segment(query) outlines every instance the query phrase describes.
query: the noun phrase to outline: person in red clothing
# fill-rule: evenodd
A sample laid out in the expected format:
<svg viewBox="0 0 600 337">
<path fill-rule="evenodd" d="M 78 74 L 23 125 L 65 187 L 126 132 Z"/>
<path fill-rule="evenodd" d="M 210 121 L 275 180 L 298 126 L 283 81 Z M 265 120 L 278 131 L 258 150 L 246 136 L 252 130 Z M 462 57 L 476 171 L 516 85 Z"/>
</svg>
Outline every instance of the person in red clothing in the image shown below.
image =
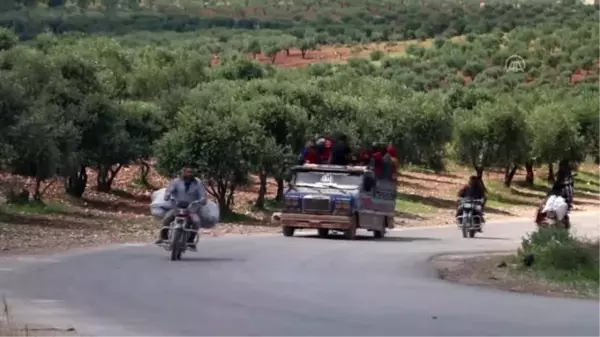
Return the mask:
<svg viewBox="0 0 600 337">
<path fill-rule="evenodd" d="M 303 158 L 303 164 L 319 164 L 323 161 L 321 161 L 321 157 L 317 150 L 315 142 L 311 140 L 307 143 L 306 147 L 306 151 Z"/>
<path fill-rule="evenodd" d="M 376 148 L 376 144 L 374 143 L 369 146 L 364 148 L 360 153 L 359 158 L 361 165 L 369 166 L 371 164 L 371 160 L 372 156 L 375 152 Z"/>
<path fill-rule="evenodd" d="M 366 148 L 361 151 L 359 155 L 359 160 L 361 165 L 365 165 L 365 166 L 369 165 L 370 161 L 370 158 L 372 153 L 371 148 Z"/>
<path fill-rule="evenodd" d="M 375 150 L 373 154 L 371 156 L 371 167 L 372 167 L 376 177 L 378 178 L 382 177 L 382 176 L 384 169 L 384 157 L 386 154 L 386 148 L 378 144 L 374 146 Z"/>
<path fill-rule="evenodd" d="M 331 155 L 334 143 L 332 138 L 328 137 L 324 137 L 325 140 L 324 145 L 322 156 L 322 162 L 327 164 L 330 160 Z"/>
<path fill-rule="evenodd" d="M 397 155 L 397 153 L 393 145 L 389 144 L 387 147 L 386 155 L 384 157 L 384 162 L 390 167 L 387 167 L 385 171 L 386 171 L 387 177 L 391 180 L 396 180 L 397 178 L 397 173 L 399 162 Z"/>
</svg>

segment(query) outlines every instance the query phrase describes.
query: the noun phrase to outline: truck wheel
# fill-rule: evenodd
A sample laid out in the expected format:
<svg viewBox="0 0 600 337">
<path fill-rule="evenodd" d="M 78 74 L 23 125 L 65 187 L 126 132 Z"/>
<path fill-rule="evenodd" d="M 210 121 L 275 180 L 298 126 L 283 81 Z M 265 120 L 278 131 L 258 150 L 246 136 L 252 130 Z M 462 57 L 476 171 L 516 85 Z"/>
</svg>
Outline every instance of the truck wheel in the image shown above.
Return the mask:
<svg viewBox="0 0 600 337">
<path fill-rule="evenodd" d="M 356 236 L 356 233 L 358 225 L 358 216 L 355 216 L 352 222 L 351 223 L 350 228 L 344 231 L 344 235 L 347 240 L 355 240 Z"/>
<path fill-rule="evenodd" d="M 373 234 L 374 238 L 379 239 L 385 237 L 385 233 L 386 233 L 385 229 L 383 230 L 373 230 Z"/>
<path fill-rule="evenodd" d="M 318 236 L 321 238 L 327 238 L 329 234 L 329 229 L 323 228 L 319 228 L 318 231 Z"/>
<path fill-rule="evenodd" d="M 373 230 L 373 232 L 374 238 L 379 239 L 385 237 L 387 231 L 388 225 L 388 221 L 390 221 L 388 217 L 384 217 L 384 222 L 382 230 Z"/>
<path fill-rule="evenodd" d="M 290 237 L 294 235 L 295 229 L 294 227 L 284 226 L 282 227 L 283 235 L 286 237 Z"/>
</svg>

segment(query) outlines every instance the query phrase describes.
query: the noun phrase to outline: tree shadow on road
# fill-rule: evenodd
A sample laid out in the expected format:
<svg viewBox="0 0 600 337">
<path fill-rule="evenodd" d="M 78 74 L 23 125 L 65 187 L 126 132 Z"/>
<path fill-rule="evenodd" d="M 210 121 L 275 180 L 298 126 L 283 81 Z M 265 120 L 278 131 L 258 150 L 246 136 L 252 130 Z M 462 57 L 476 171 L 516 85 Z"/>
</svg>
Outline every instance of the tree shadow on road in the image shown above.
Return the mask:
<svg viewBox="0 0 600 337">
<path fill-rule="evenodd" d="M 514 239 L 503 237 L 492 237 L 480 236 L 476 236 L 470 239 L 483 240 L 491 240 L 508 241 L 512 240 Z"/>
<path fill-rule="evenodd" d="M 354 241 L 359 241 L 363 242 L 367 241 L 388 242 L 402 242 L 425 241 L 439 241 L 442 239 L 427 237 L 419 237 L 397 236 L 387 236 L 383 238 L 376 239 L 371 235 L 366 234 L 362 235 L 357 234 L 357 235 Z M 339 234 L 330 234 L 327 238 L 322 238 L 317 235 L 303 235 L 298 237 L 304 238 L 308 238 L 316 240 L 319 240 L 348 241 L 343 235 Z"/>
<path fill-rule="evenodd" d="M 197 256 L 186 256 L 184 255 L 181 260 L 183 262 L 187 261 L 194 262 L 204 262 L 208 263 L 213 262 L 243 262 L 247 261 L 244 259 L 225 257 L 219 257 Z"/>
</svg>

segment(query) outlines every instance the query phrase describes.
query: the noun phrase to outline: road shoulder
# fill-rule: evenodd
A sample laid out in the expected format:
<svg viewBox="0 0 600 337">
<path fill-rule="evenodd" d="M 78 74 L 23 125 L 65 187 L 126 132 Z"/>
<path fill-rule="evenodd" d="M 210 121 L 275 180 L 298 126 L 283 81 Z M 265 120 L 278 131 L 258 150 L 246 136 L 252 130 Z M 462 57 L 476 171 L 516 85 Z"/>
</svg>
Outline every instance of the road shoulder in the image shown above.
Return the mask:
<svg viewBox="0 0 600 337">
<path fill-rule="evenodd" d="M 511 292 L 527 293 L 544 296 L 599 300 L 597 289 L 587 289 L 579 285 L 552 282 L 539 276 L 533 271 L 519 269 L 515 259 L 514 251 L 506 251 L 504 252 L 470 253 L 466 254 L 448 254 L 433 256 L 430 261 L 437 271 L 439 277 L 443 280 L 467 285 L 488 287 Z"/>
</svg>

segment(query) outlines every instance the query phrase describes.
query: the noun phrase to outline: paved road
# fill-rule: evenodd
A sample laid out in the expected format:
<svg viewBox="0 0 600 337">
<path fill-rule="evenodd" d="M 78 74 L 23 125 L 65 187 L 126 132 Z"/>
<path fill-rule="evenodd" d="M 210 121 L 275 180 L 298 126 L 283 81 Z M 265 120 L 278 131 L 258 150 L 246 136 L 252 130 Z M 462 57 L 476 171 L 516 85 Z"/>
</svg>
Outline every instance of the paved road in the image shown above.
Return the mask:
<svg viewBox="0 0 600 337">
<path fill-rule="evenodd" d="M 432 228 L 395 231 L 383 241 L 373 241 L 370 237 L 354 242 L 332 239 L 275 236 L 207 238 L 202 240 L 197 253 L 187 253 L 182 261 L 170 262 L 165 251 L 153 246 L 123 246 L 33 258 L 13 258 L 0 261 L 0 289 L 10 300 L 17 317 L 38 323 L 71 324 L 81 333 L 95 335 L 397 335 L 599 335 L 599 302 L 541 297 L 452 284 L 437 279 L 427 260 L 434 253 L 509 249 L 518 246 L 519 238 L 534 227 L 524 220 L 489 225 L 482 235 L 474 239 L 462 239 L 457 228 Z M 598 228 L 598 214 L 587 213 L 574 217 L 575 227 L 581 234 Z"/>
</svg>

